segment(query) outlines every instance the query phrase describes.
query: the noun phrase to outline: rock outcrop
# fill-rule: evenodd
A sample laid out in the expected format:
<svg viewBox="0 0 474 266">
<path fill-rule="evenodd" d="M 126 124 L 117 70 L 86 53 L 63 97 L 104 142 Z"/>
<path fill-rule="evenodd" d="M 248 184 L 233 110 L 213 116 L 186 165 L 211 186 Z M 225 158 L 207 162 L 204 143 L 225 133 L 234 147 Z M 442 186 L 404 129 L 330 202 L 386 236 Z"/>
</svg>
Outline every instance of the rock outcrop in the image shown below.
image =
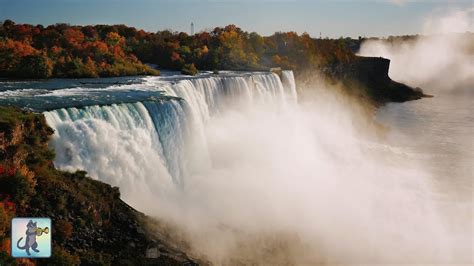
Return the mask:
<svg viewBox="0 0 474 266">
<path fill-rule="evenodd" d="M 354 92 L 365 94 L 369 98 L 379 104 L 389 102 L 401 102 L 419 99 L 423 97 L 427 97 L 420 88 L 413 88 L 401 83 L 392 80 L 388 75 L 389 71 L 390 63 L 389 59 L 373 57 L 358 57 L 348 63 L 326 68 L 323 71 L 326 75 L 335 80 L 341 81 L 348 89 Z"/>
</svg>

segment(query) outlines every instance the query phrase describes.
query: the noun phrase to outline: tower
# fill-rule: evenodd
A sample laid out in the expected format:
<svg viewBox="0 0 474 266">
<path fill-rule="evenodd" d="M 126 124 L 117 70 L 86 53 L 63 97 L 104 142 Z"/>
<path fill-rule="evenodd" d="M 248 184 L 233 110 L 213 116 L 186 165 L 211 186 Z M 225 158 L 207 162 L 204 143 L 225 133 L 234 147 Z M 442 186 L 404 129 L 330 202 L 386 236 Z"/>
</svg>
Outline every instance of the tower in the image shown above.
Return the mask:
<svg viewBox="0 0 474 266">
<path fill-rule="evenodd" d="M 194 35 L 194 24 L 195 23 L 191 22 L 191 35 Z"/>
</svg>

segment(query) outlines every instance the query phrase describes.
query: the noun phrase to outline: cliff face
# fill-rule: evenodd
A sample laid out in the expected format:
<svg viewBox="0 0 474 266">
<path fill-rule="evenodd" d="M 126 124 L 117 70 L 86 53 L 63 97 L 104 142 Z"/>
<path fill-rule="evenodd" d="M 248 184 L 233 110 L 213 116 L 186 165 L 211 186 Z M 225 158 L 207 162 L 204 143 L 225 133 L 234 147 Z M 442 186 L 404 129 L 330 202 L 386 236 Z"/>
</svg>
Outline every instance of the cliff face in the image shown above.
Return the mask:
<svg viewBox="0 0 474 266">
<path fill-rule="evenodd" d="M 339 65 L 324 69 L 323 72 L 332 79 L 341 81 L 347 88 L 353 92 L 361 93 L 377 103 L 380 104 L 388 102 L 401 102 L 420 99 L 425 96 L 420 88 L 413 88 L 401 83 L 396 82 L 390 79 L 389 74 L 390 60 L 384 58 L 368 57 L 357 57 L 349 63 Z"/>
<path fill-rule="evenodd" d="M 118 188 L 100 182 L 87 177 L 85 172 L 68 173 L 55 169 L 53 164 L 54 154 L 48 147 L 48 141 L 53 132 L 47 125 L 43 116 L 10 108 L 0 107 L 0 265 L 24 264 L 91 265 L 141 265 L 145 264 L 190 265 L 196 264 L 183 253 L 159 239 L 144 226 L 152 220 L 136 211 L 121 200 Z M 15 216 L 48 217 L 52 218 L 53 255 L 51 259 L 43 260 L 14 260 L 9 255 L 9 235 L 11 218 Z"/>
<path fill-rule="evenodd" d="M 389 74 L 390 61 L 389 59 L 372 57 L 358 57 L 353 63 L 349 65 L 349 69 L 348 73 L 359 79 L 364 81 L 379 80 L 383 81 L 389 79 L 388 72 Z"/>
</svg>

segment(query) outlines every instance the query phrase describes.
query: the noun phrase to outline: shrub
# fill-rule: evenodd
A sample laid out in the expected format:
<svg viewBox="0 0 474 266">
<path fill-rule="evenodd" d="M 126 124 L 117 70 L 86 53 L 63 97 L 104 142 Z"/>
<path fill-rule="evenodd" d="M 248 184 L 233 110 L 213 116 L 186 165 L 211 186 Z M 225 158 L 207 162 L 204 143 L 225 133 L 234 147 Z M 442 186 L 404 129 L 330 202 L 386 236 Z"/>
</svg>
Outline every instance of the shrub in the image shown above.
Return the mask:
<svg viewBox="0 0 474 266">
<path fill-rule="evenodd" d="M 108 254 L 104 254 L 96 252 L 90 251 L 85 254 L 81 256 L 81 264 L 86 265 L 112 265 L 112 259 L 110 255 Z"/>
<path fill-rule="evenodd" d="M 14 258 L 11 257 L 8 253 L 4 251 L 0 251 L 0 265 L 10 265 L 12 266 L 17 265 L 17 264 Z"/>
<path fill-rule="evenodd" d="M 9 229 L 10 225 L 10 220 L 9 215 L 8 215 L 6 210 L 2 207 L 4 206 L 0 206 L 0 240 L 1 240 L 3 235 L 4 237 L 7 233 Z"/>
<path fill-rule="evenodd" d="M 181 72 L 182 74 L 187 75 L 191 75 L 193 76 L 197 74 L 198 73 L 198 69 L 196 68 L 194 64 L 185 64 L 182 69 Z"/>
<path fill-rule="evenodd" d="M 80 265 L 80 261 L 79 257 L 71 254 L 60 246 L 54 245 L 53 248 L 53 253 L 50 259 L 48 259 L 47 264 L 48 265 L 61 266 Z M 41 261 L 41 262 L 46 263 L 45 261 Z"/>
<path fill-rule="evenodd" d="M 14 201 L 22 205 L 26 204 L 29 200 L 31 196 L 35 193 L 34 186 L 35 184 L 31 183 L 28 178 L 21 175 L 16 171 L 11 175 L 8 172 L 6 175 L 0 176 L 0 192 L 9 195 L 13 197 Z"/>
<path fill-rule="evenodd" d="M 55 228 L 55 237 L 56 235 L 58 241 L 60 242 L 64 242 L 69 239 L 72 235 L 73 231 L 73 227 L 71 223 L 65 220 L 60 220 L 56 222 L 54 226 Z"/>
</svg>

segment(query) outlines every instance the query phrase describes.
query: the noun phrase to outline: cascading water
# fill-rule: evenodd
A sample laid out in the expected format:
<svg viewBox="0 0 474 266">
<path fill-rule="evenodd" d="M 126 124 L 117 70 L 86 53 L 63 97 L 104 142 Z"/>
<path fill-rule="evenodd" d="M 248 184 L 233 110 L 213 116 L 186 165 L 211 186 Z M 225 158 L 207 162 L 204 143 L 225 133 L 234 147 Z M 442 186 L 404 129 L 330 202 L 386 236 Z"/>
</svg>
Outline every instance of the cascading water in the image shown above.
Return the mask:
<svg viewBox="0 0 474 266">
<path fill-rule="evenodd" d="M 217 77 L 194 78 L 165 83 L 159 82 L 156 89 L 165 91 L 166 95 L 177 97 L 181 99 L 115 104 L 103 106 L 88 106 L 81 108 L 65 108 L 44 112 L 47 122 L 56 132 L 53 138 L 53 144 L 57 154 L 55 162 L 57 167 L 68 170 L 83 169 L 95 178 L 120 187 L 124 198 L 133 205 L 140 209 L 140 202 L 134 203 L 135 193 L 149 192 L 150 197 L 158 191 L 164 191 L 171 187 L 178 188 L 184 185 L 189 172 L 197 172 L 210 168 L 211 164 L 204 135 L 205 125 L 213 114 L 217 114 L 221 109 L 254 104 L 260 102 L 270 102 L 277 106 L 281 106 L 295 100 L 296 91 L 292 71 L 283 71 L 288 87 L 284 88 L 277 74 L 260 74 Z M 153 77 L 147 82 L 153 87 Z"/>
<path fill-rule="evenodd" d="M 80 109 L 74 108 L 61 109 L 44 113 L 49 125 L 55 129 L 54 146 L 57 153 L 55 163 L 58 167 L 69 170 L 85 169 L 93 176 L 111 184 L 125 188 L 125 196 L 146 191 L 155 191 L 172 185 L 175 178 L 179 178 L 179 175 L 172 176 L 170 169 L 178 174 L 180 170 L 172 160 L 173 156 L 162 148 L 168 148 L 169 142 L 160 138 L 156 133 L 154 122 L 159 122 L 160 118 L 153 120 L 144 104 L 140 103 L 134 104 L 120 104 L 109 106 L 93 106 Z M 164 121 L 162 131 L 171 130 L 172 126 Z M 155 173 L 155 178 L 146 178 L 149 173 Z M 169 116 L 175 115 L 179 112 L 168 112 Z M 166 107 L 157 106 L 158 109 L 165 109 Z"/>
<path fill-rule="evenodd" d="M 292 101 L 295 102 L 297 99 L 296 83 L 295 82 L 294 73 L 291 71 L 282 71 L 282 82 L 285 89 L 286 87 L 287 92 L 287 96 L 288 94 L 290 96 Z"/>
<path fill-rule="evenodd" d="M 134 207 L 178 228 L 178 235 L 190 243 L 191 251 L 217 264 L 254 264 L 381 263 L 413 263 L 453 262 L 457 256 L 450 253 L 455 242 L 447 236 L 433 205 L 430 174 L 417 164 L 418 155 L 399 147 L 394 147 L 358 131 L 359 114 L 333 97 L 318 94 L 314 101 L 298 101 L 293 73 L 284 70 L 281 77 L 268 73 L 226 74 L 187 78 L 146 78 L 143 83 L 86 90 L 89 102 L 99 93 L 101 102 L 117 94 L 129 96 L 139 101 L 129 100 L 77 108 L 69 107 L 44 112 L 48 124 L 56 130 L 52 142 L 57 153 L 55 165 L 66 170 L 84 169 L 93 177 L 120 187 L 123 199 Z M 74 97 L 85 88 L 75 88 L 52 92 Z"/>
</svg>

